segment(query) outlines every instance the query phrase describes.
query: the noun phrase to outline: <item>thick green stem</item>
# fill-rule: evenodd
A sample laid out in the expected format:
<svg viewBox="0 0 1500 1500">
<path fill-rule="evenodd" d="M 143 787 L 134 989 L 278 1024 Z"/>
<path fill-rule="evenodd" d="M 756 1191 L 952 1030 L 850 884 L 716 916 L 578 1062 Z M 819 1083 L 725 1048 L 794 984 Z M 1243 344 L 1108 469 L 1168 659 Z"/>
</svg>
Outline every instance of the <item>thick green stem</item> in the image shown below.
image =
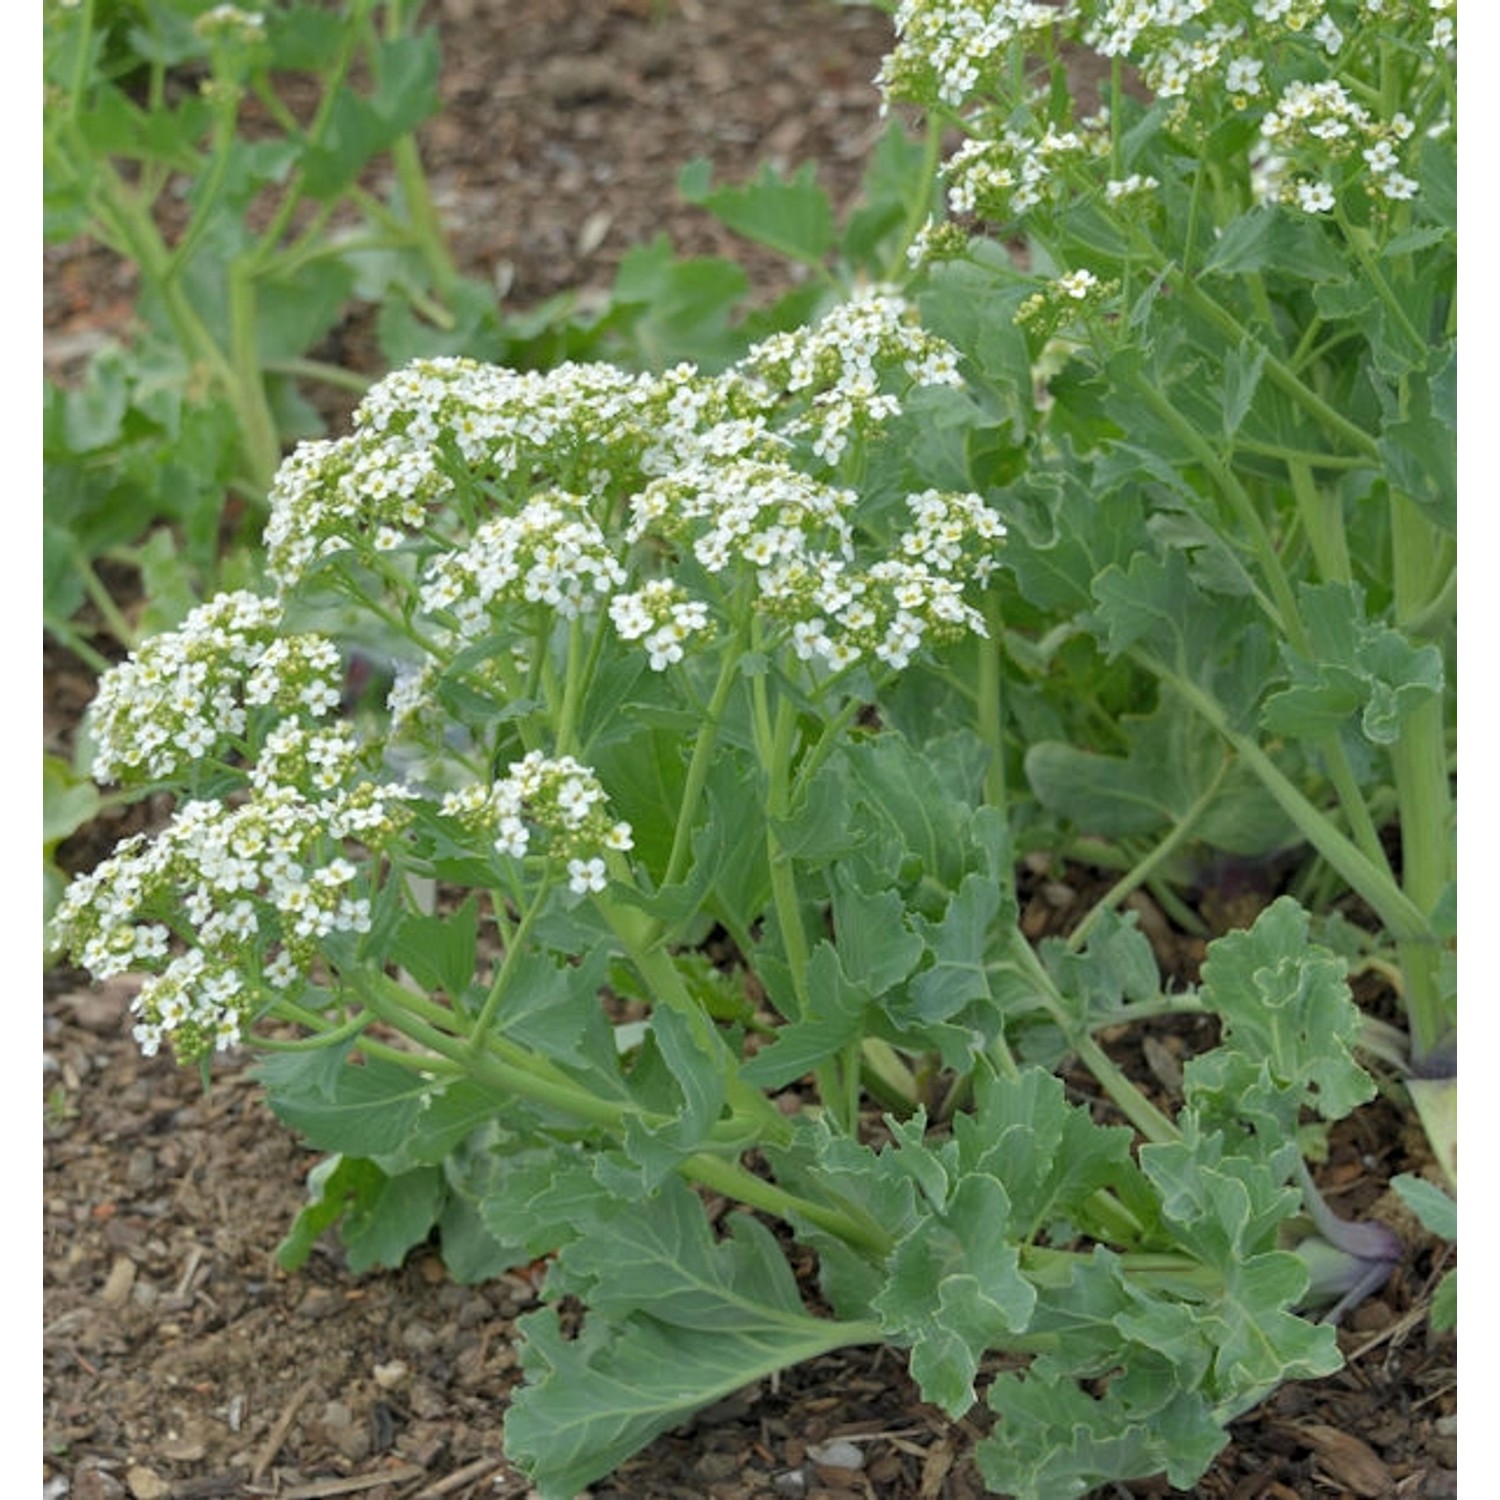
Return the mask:
<svg viewBox="0 0 1500 1500">
<path fill-rule="evenodd" d="M 1064 1035 L 1069 1047 L 1077 1053 L 1111 1101 L 1147 1140 L 1158 1143 L 1170 1143 L 1181 1139 L 1177 1127 L 1130 1081 L 1086 1030 L 1076 1024 L 1054 982 L 1028 943 L 1017 931 L 1012 938 L 1012 951 L 1024 974 L 1035 986 L 1042 1003 Z"/>
<path fill-rule="evenodd" d="M 620 1134 L 631 1117 L 659 1124 L 668 1123 L 632 1106 L 602 1099 L 569 1081 L 544 1076 L 485 1054 L 474 1054 L 465 1042 L 420 1017 L 411 992 L 382 975 L 364 974 L 355 983 L 361 999 L 374 1016 L 428 1050 L 436 1059 L 382 1048 L 395 1061 L 421 1071 L 448 1071 L 464 1074 L 501 1091 L 567 1112 L 581 1121 Z M 753 1174 L 732 1160 L 706 1151 L 686 1157 L 677 1170 L 701 1185 L 782 1217 L 803 1217 L 877 1259 L 889 1253 L 894 1241 L 871 1219 L 805 1199 Z M 781 1145 L 789 1138 L 789 1123 L 765 1101 L 777 1125 Z M 361 1046 L 380 1047 L 379 1043 L 364 1042 Z"/>
<path fill-rule="evenodd" d="M 790 1125 L 766 1096 L 739 1078 L 737 1061 L 726 1042 L 700 1004 L 691 995 L 669 953 L 661 945 L 661 925 L 640 910 L 596 896 L 595 905 L 620 940 L 629 959 L 647 985 L 653 1002 L 673 1010 L 685 1021 L 708 1066 L 720 1068 L 727 1077 L 725 1097 L 733 1112 L 755 1127 L 759 1140 L 782 1144 L 789 1136 Z"/>
<path fill-rule="evenodd" d="M 770 726 L 764 675 L 756 679 L 755 689 L 761 756 L 768 782 L 767 803 L 767 851 L 774 904 L 793 984 L 794 998 L 799 1018 L 808 1014 L 807 972 L 809 951 L 790 854 L 781 845 L 774 825 L 788 816 L 790 808 L 790 765 L 796 713 L 790 701 L 784 697 L 778 701 L 774 726 Z"/>
<path fill-rule="evenodd" d="M 236 261 L 229 264 L 228 281 L 231 353 L 236 378 L 233 399 L 241 425 L 242 443 L 256 483 L 268 492 L 282 458 L 280 437 L 267 401 L 258 345 L 256 285 L 249 267 Z"/>
<path fill-rule="evenodd" d="M 784 1219 L 803 1218 L 828 1231 L 876 1260 L 883 1259 L 894 1246 L 894 1240 L 877 1222 L 865 1215 L 859 1216 L 808 1200 L 719 1157 L 702 1153 L 686 1158 L 679 1169 L 687 1176 L 713 1190 Z"/>
<path fill-rule="evenodd" d="M 1205 790 L 1176 822 L 1167 835 L 1142 859 L 1120 878 L 1094 906 L 1069 938 L 1068 946 L 1074 952 L 1081 950 L 1103 912 L 1119 905 L 1136 889 L 1152 878 L 1157 870 L 1187 841 L 1200 819 L 1205 815 L 1217 796 L 1232 762 L 1226 757 Z"/>
<path fill-rule="evenodd" d="M 1143 372 L 1136 372 L 1132 382 L 1135 390 L 1198 461 L 1231 507 L 1246 536 L 1271 592 L 1269 600 L 1257 589 L 1257 600 L 1279 634 L 1285 634 L 1295 649 L 1306 655 L 1306 642 L 1296 600 L 1273 541 L 1253 500 L 1215 449 L 1169 399 Z"/>
<path fill-rule="evenodd" d="M 543 1076 L 530 1068 L 498 1059 L 489 1052 L 474 1053 L 467 1038 L 452 1035 L 419 1014 L 418 998 L 404 987 L 380 974 L 364 973 L 352 981 L 360 999 L 381 1021 L 481 1082 L 505 1094 L 524 1098 L 565 1112 L 586 1123 L 612 1130 L 622 1130 L 628 1117 L 641 1112 L 621 1103 L 599 1098 L 595 1093 L 570 1082 Z"/>
<path fill-rule="evenodd" d="M 1233 728 L 1222 705 L 1194 683 L 1145 652 L 1133 651 L 1131 656 L 1160 679 L 1224 738 L 1309 842 L 1360 896 L 1368 902 L 1396 939 L 1428 943 L 1436 941 L 1428 918 L 1395 883 L 1390 873 L 1371 860 L 1293 785 L 1256 742 Z"/>
<path fill-rule="evenodd" d="M 724 652 L 718 678 L 704 714 L 704 721 L 697 734 L 679 806 L 673 841 L 662 885 L 669 886 L 683 879 L 691 849 L 691 836 L 696 820 L 698 808 L 717 747 L 720 722 L 735 682 L 739 676 L 741 661 L 740 652 L 732 647 Z"/>
<path fill-rule="evenodd" d="M 984 613 L 988 634 L 979 642 L 979 659 L 975 714 L 977 731 L 988 751 L 983 790 L 986 805 L 996 808 L 1004 816 L 1008 811 L 1004 742 L 1004 723 L 1002 690 L 1004 624 L 997 594 L 990 592 L 984 598 Z"/>
<path fill-rule="evenodd" d="M 1342 415 L 1298 377 L 1290 366 L 1269 351 L 1226 309 L 1203 289 L 1194 278 L 1180 270 L 1171 275 L 1172 290 L 1221 329 L 1235 346 L 1243 344 L 1264 354 L 1264 374 L 1280 389 L 1322 426 L 1372 463 L 1379 464 L 1380 458 L 1377 442 L 1370 434 Z"/>
<path fill-rule="evenodd" d="M 1347 584 L 1353 579 L 1341 501 L 1336 492 L 1318 487 L 1311 476 L 1312 460 L 1289 453 L 1284 456 L 1302 525 L 1311 545 L 1320 575 L 1325 581 Z"/>
<path fill-rule="evenodd" d="M 1443 695 L 1436 693 L 1405 716 L 1392 758 L 1398 799 L 1403 890 L 1421 912 L 1432 913 L 1454 877 L 1454 808 L 1447 761 L 1445 706 Z M 1416 505 L 1404 495 L 1391 495 L 1391 520 L 1396 623 L 1401 628 L 1427 608 L 1431 595 L 1432 553 L 1443 544 Z M 1401 950 L 1414 1061 L 1418 1068 L 1452 1037 L 1455 1021 L 1440 989 L 1440 952 L 1429 944 L 1405 944 Z"/>
<path fill-rule="evenodd" d="M 938 118 L 930 113 L 926 116 L 922 168 L 918 185 L 909 204 L 899 240 L 886 267 L 884 280 L 898 283 L 907 272 L 907 253 L 932 214 L 932 191 L 940 159 L 943 128 Z"/>
<path fill-rule="evenodd" d="M 508 934 L 502 961 L 479 1013 L 474 1022 L 470 1040 L 471 1047 L 477 1049 L 485 1043 L 499 1008 L 509 990 L 519 960 L 524 951 L 531 932 L 550 895 L 550 886 L 545 880 L 523 913 L 514 931 Z"/>
</svg>

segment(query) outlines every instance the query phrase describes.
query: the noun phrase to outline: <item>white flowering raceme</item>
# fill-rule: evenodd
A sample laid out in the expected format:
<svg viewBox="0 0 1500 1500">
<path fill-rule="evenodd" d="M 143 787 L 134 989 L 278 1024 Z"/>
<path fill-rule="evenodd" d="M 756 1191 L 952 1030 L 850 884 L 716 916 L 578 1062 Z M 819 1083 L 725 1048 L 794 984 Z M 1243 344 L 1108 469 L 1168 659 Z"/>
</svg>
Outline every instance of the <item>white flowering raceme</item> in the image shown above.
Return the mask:
<svg viewBox="0 0 1500 1500">
<path fill-rule="evenodd" d="M 944 166 L 949 210 L 955 215 L 973 215 L 998 222 L 1010 221 L 1050 202 L 1063 181 L 1059 174 L 1071 163 L 1089 161 L 1107 152 L 1108 135 L 1092 127 L 1063 131 L 1047 127 L 1030 133 L 1009 127 L 991 137 L 977 136 L 963 143 Z"/>
<path fill-rule="evenodd" d="M 685 657 L 684 644 L 694 637 L 711 633 L 712 627 L 706 602 L 691 597 L 683 587 L 668 579 L 652 579 L 635 592 L 616 594 L 609 605 L 610 617 L 620 638 L 627 641 L 641 640 L 648 654 L 649 666 L 655 671 L 662 671 Z"/>
<path fill-rule="evenodd" d="M 1266 195 L 1314 214 L 1332 211 L 1338 199 L 1335 182 L 1363 175 L 1367 191 L 1380 200 L 1401 201 L 1416 195 L 1417 182 L 1401 171 L 1400 147 L 1415 134 L 1411 120 L 1399 112 L 1386 121 L 1377 117 L 1342 84 L 1332 79 L 1310 83 L 1297 80 L 1287 86 L 1260 124 L 1265 153 L 1276 165 L 1261 189 Z"/>
<path fill-rule="evenodd" d="M 829 312 L 816 325 L 772 336 L 751 350 L 739 368 L 778 396 L 807 399 L 812 409 L 783 423 L 789 435 L 809 438 L 816 456 L 830 466 L 837 464 L 854 433 L 876 428 L 897 413 L 908 386 L 955 386 L 961 383 L 955 349 L 920 327 L 909 304 L 891 289 L 871 286 Z"/>
<path fill-rule="evenodd" d="M 541 604 L 568 619 L 601 604 L 605 596 L 625 582 L 625 571 L 583 497 L 554 489 L 534 496 L 514 515 L 499 516 L 480 525 L 466 544 L 438 556 L 425 570 L 421 592 L 421 607 L 428 613 L 446 612 L 455 618 L 461 635 L 470 638 L 487 630 L 493 612 L 508 606 Z"/>
<path fill-rule="evenodd" d="M 1017 38 L 1045 33 L 1059 21 L 1058 7 L 1029 0 L 902 0 L 894 17 L 897 45 L 884 59 L 876 80 L 886 102 L 941 103 L 958 108 L 986 83 L 989 72 L 1004 61 L 1006 50 Z"/>
<path fill-rule="evenodd" d="M 232 4 L 225 3 L 214 6 L 197 17 L 193 24 L 194 33 L 206 39 L 223 39 L 246 45 L 261 41 L 265 38 L 265 16 L 259 12 L 250 12 Z"/>
<path fill-rule="evenodd" d="M 852 545 L 851 514 L 859 499 L 854 491 L 824 484 L 783 462 L 736 460 L 725 463 L 700 462 L 650 484 L 633 499 L 628 538 L 633 544 L 650 535 L 690 548 L 699 564 L 712 575 L 738 565 L 762 572 L 778 560 L 830 553 L 848 556 Z"/>
<path fill-rule="evenodd" d="M 518 859 L 535 853 L 567 860 L 570 888 L 577 892 L 602 889 L 605 851 L 626 851 L 634 845 L 630 824 L 610 818 L 606 809 L 607 797 L 594 772 L 570 756 L 549 757 L 536 750 L 508 767 L 506 775 L 489 786 L 476 783 L 445 795 L 441 809 L 471 833 L 488 839 L 499 854 Z"/>
<path fill-rule="evenodd" d="M 315 634 L 281 634 L 282 608 L 277 602 L 242 591 L 221 595 L 194 609 L 176 630 L 149 639 L 132 657 L 102 677 L 90 720 L 96 743 L 94 775 L 100 782 L 168 779 L 235 748 L 247 729 L 249 710 L 267 707 L 281 714 L 322 717 L 340 702 L 341 658 L 333 642 Z"/>
<path fill-rule="evenodd" d="M 71 883 L 52 922 L 55 940 L 99 981 L 131 970 L 150 972 L 133 1005 L 136 1038 L 148 1055 L 168 1040 L 181 1061 L 190 1061 L 235 1043 L 249 1019 L 276 994 L 288 992 L 308 977 L 326 938 L 369 931 L 370 904 L 366 872 L 344 853 L 347 840 L 369 853 L 386 847 L 404 824 L 410 792 L 402 785 L 367 782 L 355 776 L 344 735 L 288 726 L 243 801 L 185 801 L 162 833 L 125 840 L 108 860 Z M 277 768 L 316 782 L 321 767 L 339 766 L 340 785 L 313 796 L 273 778 Z"/>
</svg>

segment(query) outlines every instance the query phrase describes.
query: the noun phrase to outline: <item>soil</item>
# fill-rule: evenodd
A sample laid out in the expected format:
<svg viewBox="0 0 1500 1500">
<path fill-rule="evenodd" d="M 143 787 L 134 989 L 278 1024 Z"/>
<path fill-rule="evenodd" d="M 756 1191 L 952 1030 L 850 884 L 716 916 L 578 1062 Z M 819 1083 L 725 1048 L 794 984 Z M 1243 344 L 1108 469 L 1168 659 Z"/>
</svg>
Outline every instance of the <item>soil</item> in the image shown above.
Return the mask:
<svg viewBox="0 0 1500 1500">
<path fill-rule="evenodd" d="M 518 1377 L 511 1324 L 538 1300 L 539 1277 L 523 1271 L 479 1287 L 451 1283 L 435 1250 L 420 1252 L 398 1271 L 352 1276 L 330 1239 L 295 1276 L 275 1269 L 273 1250 L 303 1201 L 312 1157 L 268 1114 L 242 1055 L 217 1062 L 210 1083 L 136 1051 L 124 1020 L 128 983 L 91 991 L 81 976 L 56 969 L 44 981 L 44 1500 L 363 1496 L 383 1500 L 525 1496 L 528 1486 L 500 1457 L 506 1397 Z M 673 194 L 678 167 L 707 154 L 719 179 L 741 180 L 765 159 L 787 168 L 814 159 L 837 204 L 849 201 L 878 126 L 872 77 L 890 33 L 879 12 L 805 0 L 447 0 L 432 14 L 443 35 L 445 112 L 423 130 L 423 150 L 464 271 L 494 278 L 517 308 L 569 287 L 604 289 L 626 250 L 662 231 L 684 252 L 733 254 L 766 292 L 784 275 Z M 1234 1426 L 1232 1442 L 1194 1492 L 1217 1500 L 1456 1495 L 1456 1340 L 1429 1332 L 1426 1311 L 1447 1250 L 1399 1215 L 1386 1185 L 1395 1173 L 1431 1169 L 1425 1147 L 1394 1099 L 1384 1098 L 1336 1129 L 1318 1181 L 1341 1215 L 1397 1221 L 1409 1248 L 1393 1279 L 1339 1330 L 1347 1368 L 1325 1381 L 1288 1387 Z M 761 1383 L 663 1437 L 590 1492 L 600 1500 L 968 1499 L 985 1493 L 969 1457 L 980 1422 L 952 1423 L 921 1401 L 897 1353 L 873 1349 L 842 1352 Z M 49 252 L 45 293 L 49 362 L 60 368 L 121 326 L 129 305 L 129 274 L 94 247 Z M 1089 871 L 1041 868 L 1023 876 L 1028 934 L 1065 930 L 1100 887 Z M 1191 1026 L 1118 1046 L 1117 1059 L 1169 1106 L 1181 1059 L 1205 1041 Z M 90 692 L 87 672 L 54 648 L 45 661 L 44 705 L 48 745 L 65 743 Z M 1145 902 L 1139 911 L 1167 970 L 1190 980 L 1202 948 Z M 65 862 L 82 869 L 106 849 L 116 829 L 103 824 L 65 847 Z M 1215 923 L 1252 917 L 1266 890 L 1225 917 L 1226 892 L 1206 891 L 1199 906 Z M 1109 1487 L 1120 1498 L 1177 1494 L 1159 1481 Z"/>
</svg>

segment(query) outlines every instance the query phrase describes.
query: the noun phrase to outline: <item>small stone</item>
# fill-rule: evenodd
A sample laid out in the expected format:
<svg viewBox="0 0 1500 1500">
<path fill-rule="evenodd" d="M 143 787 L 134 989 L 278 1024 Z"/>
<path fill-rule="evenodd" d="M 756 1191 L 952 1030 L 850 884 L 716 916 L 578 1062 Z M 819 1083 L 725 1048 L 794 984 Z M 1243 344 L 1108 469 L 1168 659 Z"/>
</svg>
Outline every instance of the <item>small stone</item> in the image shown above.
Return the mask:
<svg viewBox="0 0 1500 1500">
<path fill-rule="evenodd" d="M 166 1438 L 160 1445 L 161 1456 L 176 1462 L 198 1462 L 204 1458 L 206 1450 L 203 1442 L 192 1438 L 179 1436 Z"/>
<path fill-rule="evenodd" d="M 107 1307 L 121 1307 L 129 1300 L 136 1276 L 135 1262 L 126 1256 L 117 1256 L 114 1260 L 104 1286 L 99 1293 L 100 1301 Z"/>
<path fill-rule="evenodd" d="M 327 1317 L 338 1309 L 341 1300 L 335 1292 L 327 1288 L 313 1287 L 303 1296 L 297 1307 L 297 1316 L 313 1320 L 319 1320 Z"/>
<path fill-rule="evenodd" d="M 388 1363 L 374 1365 L 373 1376 L 377 1385 L 386 1390 L 394 1389 L 406 1379 L 409 1373 L 408 1365 L 399 1360 L 395 1360 Z"/>
<path fill-rule="evenodd" d="M 824 1443 L 809 1444 L 807 1451 L 807 1457 L 820 1466 L 854 1470 L 862 1469 L 865 1455 L 859 1445 L 844 1439 L 835 1439 Z"/>
<path fill-rule="evenodd" d="M 130 1495 L 136 1500 L 165 1500 L 170 1493 L 171 1485 L 151 1469 L 138 1465 L 132 1467 L 127 1471 L 126 1480 Z"/>
<path fill-rule="evenodd" d="M 114 1476 L 99 1469 L 90 1468 L 77 1471 L 71 1493 L 67 1489 L 65 1480 L 63 1491 L 44 1490 L 44 1500 L 49 1500 L 52 1495 L 70 1494 L 70 1500 L 122 1500 L 125 1495 L 124 1486 Z"/>
</svg>

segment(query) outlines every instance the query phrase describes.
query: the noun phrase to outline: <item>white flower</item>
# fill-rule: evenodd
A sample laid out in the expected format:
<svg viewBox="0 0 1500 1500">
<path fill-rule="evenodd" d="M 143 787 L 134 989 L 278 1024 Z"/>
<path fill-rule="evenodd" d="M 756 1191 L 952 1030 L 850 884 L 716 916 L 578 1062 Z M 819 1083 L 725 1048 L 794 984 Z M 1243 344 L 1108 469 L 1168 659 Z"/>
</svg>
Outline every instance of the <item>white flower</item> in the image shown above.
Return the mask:
<svg viewBox="0 0 1500 1500">
<path fill-rule="evenodd" d="M 1296 186 L 1296 199 L 1299 207 L 1307 213 L 1319 213 L 1331 211 L 1335 204 L 1335 197 L 1332 189 L 1327 183 L 1320 181 L 1300 181 Z"/>
<path fill-rule="evenodd" d="M 1089 293 L 1098 283 L 1096 276 L 1089 270 L 1081 268 L 1056 279 L 1053 284 L 1061 293 L 1075 300 L 1085 300 Z"/>
<path fill-rule="evenodd" d="M 1263 69 L 1263 63 L 1258 59 L 1246 57 L 1238 57 L 1231 61 L 1226 72 L 1225 85 L 1230 94 L 1240 94 L 1252 97 L 1260 94 L 1262 90 L 1260 75 Z"/>
<path fill-rule="evenodd" d="M 568 863 L 569 885 L 570 890 L 580 895 L 604 890 L 607 884 L 607 877 L 605 864 L 602 858 L 594 857 L 587 859 L 571 858 Z"/>
</svg>

